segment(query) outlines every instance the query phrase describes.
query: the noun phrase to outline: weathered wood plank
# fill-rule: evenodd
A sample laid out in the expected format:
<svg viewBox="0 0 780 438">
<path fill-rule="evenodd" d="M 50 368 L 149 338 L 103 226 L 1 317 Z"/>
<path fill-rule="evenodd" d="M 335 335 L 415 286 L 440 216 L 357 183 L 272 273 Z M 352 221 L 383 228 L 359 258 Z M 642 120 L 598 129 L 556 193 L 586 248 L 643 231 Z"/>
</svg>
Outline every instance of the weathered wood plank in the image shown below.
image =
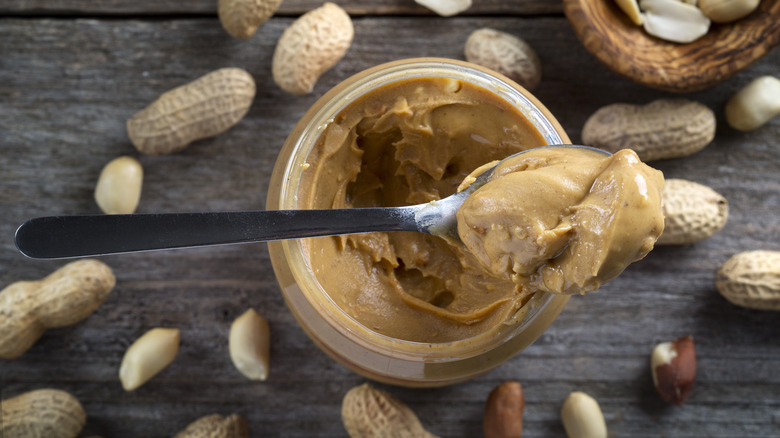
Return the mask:
<svg viewBox="0 0 780 438">
<path fill-rule="evenodd" d="M 125 0 L 110 0 L 97 2 L 85 0 L 60 0 L 55 2 L 43 0 L 4 0 L 0 6 L 0 16 L 5 14 L 46 15 L 119 15 L 128 14 L 151 15 L 190 14 L 216 14 L 217 0 L 193 0 L 185 2 L 174 0 L 145 0 L 141 1 Z M 504 14 L 522 15 L 537 14 L 562 14 L 561 3 L 545 0 L 515 0 L 511 1 L 493 0 L 476 0 L 470 8 L 461 15 L 481 15 Z M 340 0 L 335 2 L 354 15 L 435 15 L 429 10 L 417 4 L 412 0 Z M 299 15 L 321 5 L 325 0 L 285 0 L 278 9 L 277 15 Z"/>
<path fill-rule="evenodd" d="M 563 17 L 509 18 L 357 18 L 355 43 L 343 61 L 321 79 L 312 95 L 293 97 L 281 92 L 270 79 L 270 60 L 275 42 L 291 18 L 273 18 L 249 41 L 228 38 L 212 16 L 199 19 L 125 20 L 0 19 L 0 239 L 0 285 L 40 277 L 64 263 L 26 260 L 13 249 L 14 227 L 31 216 L 98 212 L 91 195 L 101 166 L 120 154 L 138 155 L 125 136 L 124 121 L 163 92 L 221 66 L 240 66 L 254 75 L 259 91 L 248 116 L 228 133 L 197 143 L 178 155 L 140 158 L 146 174 L 140 212 L 262 209 L 274 158 L 291 127 L 318 96 L 349 75 L 384 61 L 417 56 L 462 57 L 462 47 L 469 32 L 486 25 L 524 37 L 540 54 L 544 71 L 537 96 L 554 112 L 576 143 L 586 117 L 600 106 L 617 101 L 641 103 L 670 94 L 642 87 L 607 71 L 581 47 Z M 671 177 L 683 177 L 710 185 L 730 199 L 732 216 L 725 230 L 706 242 L 677 248 L 658 248 L 598 293 L 573 299 L 556 322 L 532 347 L 489 374 L 457 386 L 426 390 L 381 386 L 411 405 L 431 432 L 448 437 L 480 436 L 483 402 L 492 387 L 508 378 L 522 381 L 526 393 L 525 437 L 563 436 L 558 414 L 561 402 L 570 391 L 583 390 L 598 398 L 614 437 L 776 436 L 780 396 L 778 314 L 737 308 L 724 301 L 713 288 L 714 270 L 735 251 L 760 248 L 780 250 L 780 156 L 776 151 L 780 119 L 751 134 L 736 133 L 724 124 L 721 110 L 729 95 L 758 74 L 776 74 L 780 53 L 774 53 L 730 81 L 687 97 L 702 101 L 717 112 L 720 126 L 714 143 L 690 158 L 653 163 Z M 340 400 L 348 389 L 364 380 L 331 361 L 299 329 L 279 294 L 264 244 L 106 257 L 104 261 L 114 268 L 119 283 L 109 298 L 93 315 L 79 325 L 50 331 L 20 359 L 0 361 L 0 394 L 3 398 L 42 386 L 71 390 L 84 404 L 90 418 L 84 435 L 170 437 L 199 415 L 238 412 L 248 418 L 254 436 L 345 436 L 340 423 Z M 684 408 L 669 408 L 653 394 L 648 361 L 654 343 L 689 333 L 696 337 L 700 371 L 694 392 Z M 136 337 L 155 325 L 182 328 L 182 349 L 173 364 L 141 389 L 125 394 L 116 377 L 123 352 Z M 273 333 L 271 375 L 266 383 L 250 383 L 235 371 L 226 352 L 229 323 L 250 305 L 269 318 Z"/>
</svg>

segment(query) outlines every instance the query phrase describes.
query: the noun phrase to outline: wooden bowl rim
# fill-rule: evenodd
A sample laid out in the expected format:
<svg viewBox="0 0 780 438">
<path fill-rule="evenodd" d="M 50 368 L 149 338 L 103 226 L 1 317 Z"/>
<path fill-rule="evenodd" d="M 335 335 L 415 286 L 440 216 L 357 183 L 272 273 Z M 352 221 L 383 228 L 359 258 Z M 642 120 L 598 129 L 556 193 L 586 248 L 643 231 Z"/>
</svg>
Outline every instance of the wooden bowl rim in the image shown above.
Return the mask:
<svg viewBox="0 0 780 438">
<path fill-rule="evenodd" d="M 641 26 L 636 26 L 618 6 L 614 0 L 563 0 L 564 11 L 578 38 L 589 52 L 610 69 L 637 82 L 651 87 L 674 92 L 688 92 L 700 90 L 714 85 L 732 76 L 767 54 L 780 44 L 780 0 L 763 0 L 756 11 L 741 20 L 726 24 L 713 23 L 708 34 L 689 44 L 678 44 L 662 40 L 647 34 Z M 697 66 L 708 66 L 704 70 Z"/>
</svg>

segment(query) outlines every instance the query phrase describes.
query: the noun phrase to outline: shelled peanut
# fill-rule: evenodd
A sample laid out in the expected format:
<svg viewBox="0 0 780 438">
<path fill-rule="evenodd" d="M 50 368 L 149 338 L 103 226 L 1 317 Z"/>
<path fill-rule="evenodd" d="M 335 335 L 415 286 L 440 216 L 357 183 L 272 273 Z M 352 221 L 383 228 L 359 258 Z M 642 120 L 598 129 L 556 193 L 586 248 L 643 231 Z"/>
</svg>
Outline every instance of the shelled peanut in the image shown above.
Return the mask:
<svg viewBox="0 0 780 438">
<path fill-rule="evenodd" d="M 448 17 L 456 15 L 470 8 L 472 4 L 472 0 L 415 0 L 416 3 L 427 8 L 441 16 Z"/>
<path fill-rule="evenodd" d="M 583 392 L 576 391 L 571 393 L 564 401 L 561 410 L 561 417 L 566 433 L 569 438 L 607 438 L 607 429 L 605 420 L 598 402 L 591 396 Z"/>
<path fill-rule="evenodd" d="M 148 331 L 134 342 L 125 352 L 119 370 L 119 375 L 123 388 L 127 391 L 132 391 L 141 386 L 169 365 L 174 359 L 178 353 L 180 338 L 180 330 L 171 328 L 155 328 Z"/>
<path fill-rule="evenodd" d="M 640 0 L 639 5 L 643 12 L 642 26 L 648 34 L 665 40 L 677 43 L 690 43 L 705 35 L 710 29 L 711 20 L 696 6 L 677 0 Z"/>
<path fill-rule="evenodd" d="M 711 22 L 720 23 L 729 23 L 745 17 L 753 12 L 759 6 L 760 0 L 628 0 L 615 0 L 617 4 L 626 14 L 635 25 L 642 26 L 647 33 L 658 38 L 677 43 L 687 43 L 695 41 L 706 34 L 710 29 Z"/>
<path fill-rule="evenodd" d="M 525 402 L 521 384 L 515 381 L 508 381 L 499 385 L 492 390 L 487 399 L 483 416 L 483 432 L 485 438 L 501 438 L 520 437 L 522 434 L 523 420 L 523 413 Z"/>
<path fill-rule="evenodd" d="M 107 214 L 130 214 L 135 212 L 140 200 L 143 176 L 143 169 L 137 159 L 129 156 L 122 156 L 111 161 L 102 169 L 95 190 L 94 197 L 96 202 L 102 211 Z"/>
<path fill-rule="evenodd" d="M 743 18 L 755 11 L 759 5 L 761 0 L 698 0 L 697 5 L 702 12 L 715 23 L 726 23 L 735 21 Z"/>
<path fill-rule="evenodd" d="M 654 347 L 651 356 L 651 370 L 654 386 L 659 396 L 667 402 L 680 405 L 685 401 L 692 391 L 696 374 L 697 362 L 694 343 L 692 336 L 684 336 L 673 341 L 660 343 Z"/>
<path fill-rule="evenodd" d="M 253 309 L 249 309 L 240 316 L 232 323 L 229 335 L 229 353 L 234 366 L 245 376 L 250 379 L 263 381 L 267 379 L 269 370 L 270 342 L 270 331 L 268 322 Z"/>
<path fill-rule="evenodd" d="M 769 75 L 756 78 L 730 98 L 725 107 L 725 114 L 728 124 L 735 129 L 742 131 L 750 131 L 758 128 L 767 123 L 776 116 L 780 114 L 780 79 Z"/>
<path fill-rule="evenodd" d="M 100 261 L 87 259 L 69 263 L 41 280 L 35 281 L 19 281 L 8 286 L 0 292 L 0 358 L 14 358 L 20 356 L 32 346 L 43 334 L 47 329 L 66 326 L 75 324 L 90 315 L 108 296 L 116 281 L 113 273 L 109 267 Z"/>
</svg>

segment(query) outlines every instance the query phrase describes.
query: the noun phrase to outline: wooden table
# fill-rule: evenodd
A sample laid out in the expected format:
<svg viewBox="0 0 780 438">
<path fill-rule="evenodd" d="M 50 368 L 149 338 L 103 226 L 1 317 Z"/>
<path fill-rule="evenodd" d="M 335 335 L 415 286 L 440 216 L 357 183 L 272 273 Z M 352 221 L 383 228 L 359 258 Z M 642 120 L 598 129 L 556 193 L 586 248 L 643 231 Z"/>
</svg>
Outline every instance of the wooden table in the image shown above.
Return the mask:
<svg viewBox="0 0 780 438">
<path fill-rule="evenodd" d="M 27 218 L 45 215 L 99 213 L 91 194 L 102 166 L 120 154 L 138 156 L 146 172 L 139 213 L 262 209 L 275 156 L 297 119 L 325 91 L 352 74 L 385 61 L 418 56 L 463 57 L 463 45 L 471 30 L 493 27 L 525 38 L 541 57 L 544 79 L 535 94 L 549 107 L 577 143 L 585 119 L 599 107 L 615 102 L 645 103 L 670 94 L 637 85 L 609 71 L 588 54 L 575 37 L 558 3 L 546 0 L 478 1 L 468 13 L 449 19 L 437 17 L 407 0 L 339 0 L 354 18 L 355 40 L 344 60 L 322 77 L 311 95 L 286 95 L 271 81 L 270 64 L 276 40 L 297 15 L 319 5 L 319 0 L 287 0 L 276 15 L 249 40 L 234 40 L 219 26 L 215 0 L 115 0 L 96 2 L 81 0 L 4 0 L 0 12 L 0 285 L 44 276 L 65 262 L 27 260 L 13 245 L 13 230 Z M 556 322 L 534 345 L 491 373 L 456 386 L 421 390 L 379 385 L 410 405 L 431 432 L 444 437 L 480 437 L 483 406 L 490 389 L 506 380 L 519 380 L 525 389 L 525 437 L 556 437 L 565 434 L 558 415 L 562 401 L 572 391 L 585 391 L 598 399 L 613 437 L 777 437 L 780 433 L 780 318 L 777 313 L 748 310 L 729 304 L 714 289 L 714 271 L 736 251 L 780 248 L 780 118 L 751 133 L 739 133 L 726 126 L 721 108 L 735 91 L 759 75 L 780 73 L 780 52 L 776 51 L 725 83 L 684 97 L 701 101 L 716 112 L 719 124 L 715 141 L 696 156 L 652 163 L 667 175 L 707 184 L 728 198 L 732 212 L 727 226 L 713 238 L 693 245 L 659 248 L 596 294 L 573 298 Z M 82 402 L 89 416 L 84 433 L 112 437 L 170 437 L 201 415 L 239 413 L 247 418 L 253 436 L 346 436 L 340 420 L 341 399 L 347 390 L 365 380 L 332 361 L 306 337 L 282 302 L 264 244 L 257 244 L 104 257 L 117 276 L 117 285 L 105 303 L 91 317 L 72 327 L 50 330 L 20 359 L 0 361 L 0 395 L 5 398 L 40 387 L 66 389 Z M 163 92 L 226 65 L 247 69 L 257 81 L 257 96 L 246 118 L 230 131 L 171 156 L 140 156 L 126 137 L 125 121 Z M 654 395 L 648 360 L 654 344 L 688 334 L 695 336 L 699 363 L 696 387 L 683 407 L 670 406 Z M 183 340 L 174 363 L 140 389 L 127 394 L 116 377 L 124 350 L 142 333 L 155 326 L 179 327 Z M 230 322 L 250 306 L 268 318 L 272 329 L 272 363 L 268 382 L 249 382 L 234 369 L 226 350 Z"/>
</svg>

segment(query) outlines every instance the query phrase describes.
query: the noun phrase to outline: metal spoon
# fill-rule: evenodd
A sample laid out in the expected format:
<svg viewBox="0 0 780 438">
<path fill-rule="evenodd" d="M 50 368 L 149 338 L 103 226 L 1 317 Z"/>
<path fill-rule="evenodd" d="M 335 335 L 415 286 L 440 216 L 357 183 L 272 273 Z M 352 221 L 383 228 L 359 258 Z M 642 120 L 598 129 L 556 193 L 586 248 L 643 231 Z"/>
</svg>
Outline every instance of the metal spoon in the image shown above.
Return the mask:
<svg viewBox="0 0 780 438">
<path fill-rule="evenodd" d="M 146 214 L 53 216 L 30 219 L 18 228 L 15 235 L 15 243 L 20 252 L 29 258 L 42 259 L 67 258 L 192 247 L 243 243 L 357 233 L 388 231 L 414 231 L 459 239 L 457 232 L 456 213 L 467 197 L 489 181 L 495 166 L 478 175 L 474 182 L 462 191 L 440 200 L 411 206 L 399 207 L 299 210 Z M 576 145 L 552 145 L 547 147 L 563 146 L 592 149 L 607 154 L 604 150 Z M 528 152 L 524 151 L 503 160 Z"/>
</svg>

